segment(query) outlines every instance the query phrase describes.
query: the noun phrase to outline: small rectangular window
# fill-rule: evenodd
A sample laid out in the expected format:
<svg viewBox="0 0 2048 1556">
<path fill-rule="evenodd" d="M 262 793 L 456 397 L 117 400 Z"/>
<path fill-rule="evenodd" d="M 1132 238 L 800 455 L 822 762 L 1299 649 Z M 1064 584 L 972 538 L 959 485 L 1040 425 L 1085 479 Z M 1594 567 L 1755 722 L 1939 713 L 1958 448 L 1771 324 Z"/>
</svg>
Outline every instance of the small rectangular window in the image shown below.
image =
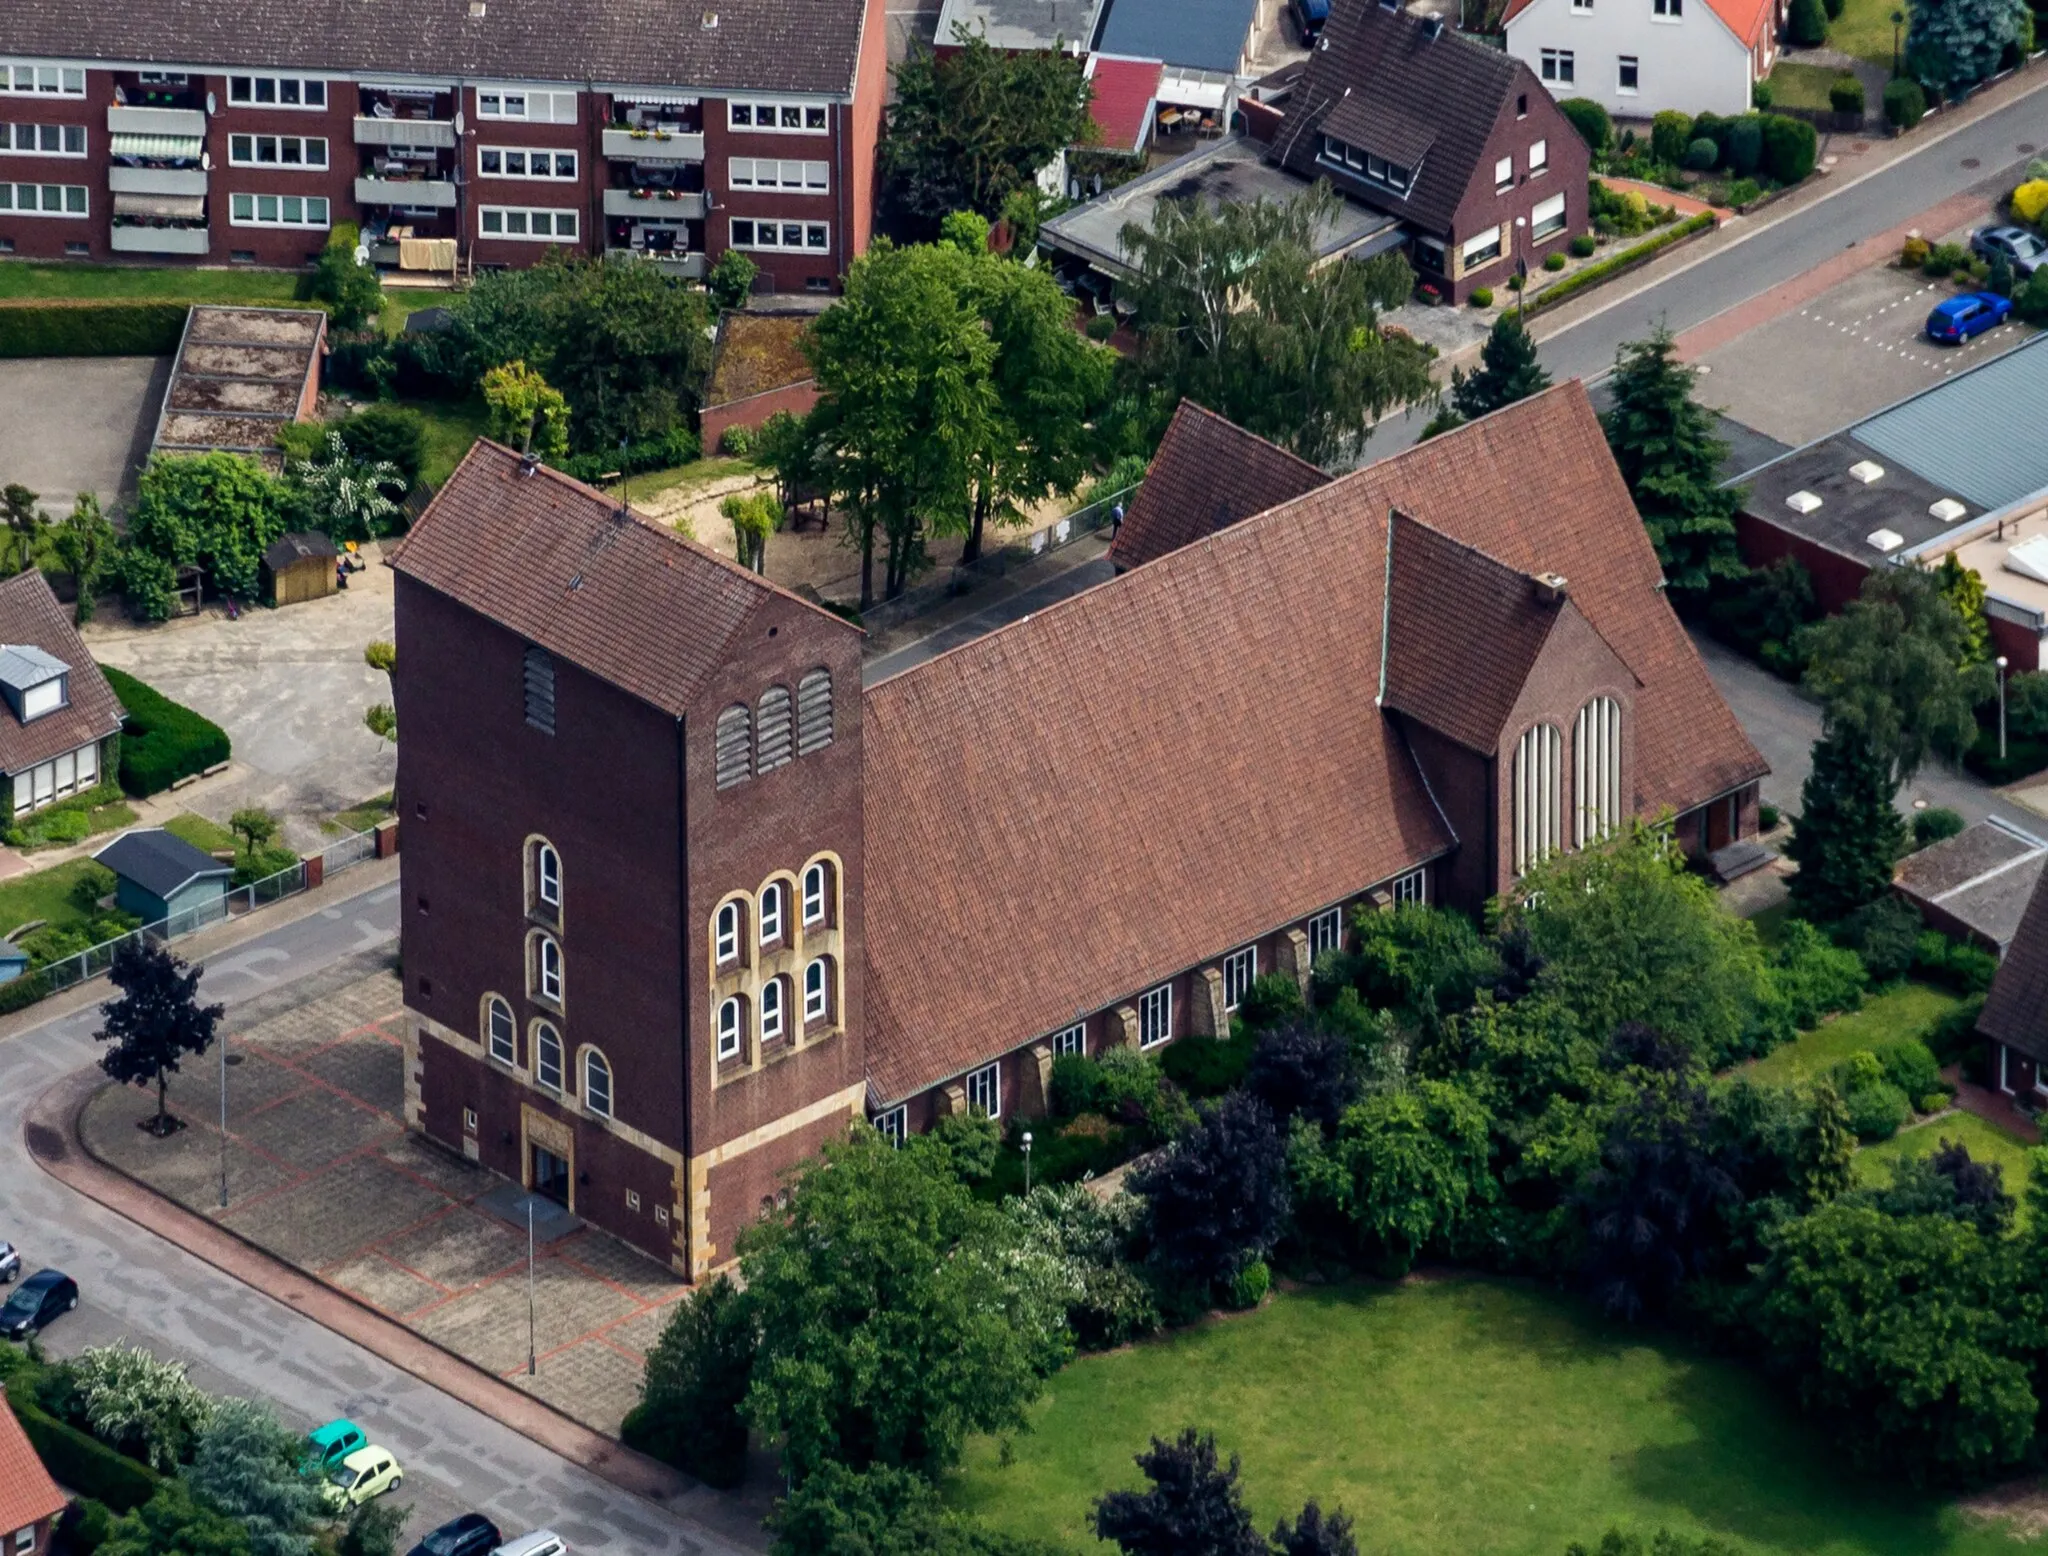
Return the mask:
<svg viewBox="0 0 2048 1556">
<path fill-rule="evenodd" d="M 1617 90 L 1623 93 L 1635 93 L 1639 91 L 1639 62 L 1636 56 L 1618 56 Z"/>
<path fill-rule="evenodd" d="M 1161 985 L 1142 994 L 1139 1004 L 1140 1028 L 1140 1048 L 1149 1048 L 1168 1041 L 1172 1036 L 1172 990 L 1170 985 Z"/>
<path fill-rule="evenodd" d="M 1085 1023 L 1076 1023 L 1061 1030 L 1053 1035 L 1052 1046 L 1054 1058 L 1085 1055 Z"/>
<path fill-rule="evenodd" d="M 1547 140 L 1539 139 L 1531 144 L 1528 154 L 1528 167 L 1532 175 L 1547 169 Z"/>
<path fill-rule="evenodd" d="M 529 646 L 525 651 L 523 663 L 524 716 L 527 725 L 551 736 L 556 733 L 556 692 L 555 673 L 552 658 L 544 649 Z"/>
<path fill-rule="evenodd" d="M 1513 159 L 1511 154 L 1497 159 L 1494 172 L 1494 182 L 1497 193 L 1512 187 L 1514 180 Z"/>
<path fill-rule="evenodd" d="M 1225 1010 L 1234 1011 L 1240 1007 L 1257 975 L 1257 952 L 1255 947 L 1245 947 L 1225 957 L 1222 966 L 1222 978 Z"/>
<path fill-rule="evenodd" d="M 967 1075 L 965 1086 L 966 1098 L 970 1111 L 980 1111 L 992 1119 L 1001 1117 L 1001 1081 L 999 1064 L 992 1063 Z"/>
<path fill-rule="evenodd" d="M 907 1107 L 900 1105 L 874 1116 L 873 1127 L 894 1146 L 901 1146 L 907 1136 Z"/>
<path fill-rule="evenodd" d="M 1308 928 L 1309 947 L 1312 960 L 1338 948 L 1341 940 L 1341 911 L 1337 908 L 1331 908 L 1311 919 Z"/>
<path fill-rule="evenodd" d="M 1420 904 L 1426 902 L 1426 870 L 1415 870 L 1396 878 L 1391 887 L 1391 895 L 1396 904 Z"/>
</svg>

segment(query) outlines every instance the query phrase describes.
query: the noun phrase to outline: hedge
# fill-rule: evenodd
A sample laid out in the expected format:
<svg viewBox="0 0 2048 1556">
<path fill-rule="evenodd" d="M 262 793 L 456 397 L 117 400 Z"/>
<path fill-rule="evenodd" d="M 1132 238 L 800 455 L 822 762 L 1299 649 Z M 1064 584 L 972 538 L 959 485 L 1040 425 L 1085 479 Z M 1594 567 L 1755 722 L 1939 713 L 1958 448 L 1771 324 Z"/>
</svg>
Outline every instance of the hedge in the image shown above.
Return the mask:
<svg viewBox="0 0 2048 1556">
<path fill-rule="evenodd" d="M 144 797 L 167 790 L 176 781 L 227 760 L 231 751 L 230 739 L 220 727 L 114 666 L 101 667 L 126 712 L 119 768 L 120 783 L 129 794 Z"/>
<path fill-rule="evenodd" d="M 1529 311 L 1540 311 L 1574 293 L 1630 267 L 1683 238 L 1716 225 L 1713 212 L 1703 211 L 1670 229 L 1607 259 L 1585 267 L 1554 283 L 1533 296 L 1524 307 Z"/>
<path fill-rule="evenodd" d="M 51 992 L 47 979 L 41 971 L 34 971 L 0 985 L 0 1015 L 11 1014 L 38 1002 Z"/>
<path fill-rule="evenodd" d="M 90 1435 L 52 1417 L 13 1391 L 6 1397 L 37 1454 L 54 1479 L 66 1487 L 101 1502 L 116 1513 L 124 1513 L 148 1501 L 159 1485 L 159 1478 L 150 1468 L 114 1450 Z"/>
<path fill-rule="evenodd" d="M 183 303 L 138 301 L 40 300 L 0 303 L 0 358 L 170 355 L 176 351 L 184 328 L 189 306 Z"/>
</svg>

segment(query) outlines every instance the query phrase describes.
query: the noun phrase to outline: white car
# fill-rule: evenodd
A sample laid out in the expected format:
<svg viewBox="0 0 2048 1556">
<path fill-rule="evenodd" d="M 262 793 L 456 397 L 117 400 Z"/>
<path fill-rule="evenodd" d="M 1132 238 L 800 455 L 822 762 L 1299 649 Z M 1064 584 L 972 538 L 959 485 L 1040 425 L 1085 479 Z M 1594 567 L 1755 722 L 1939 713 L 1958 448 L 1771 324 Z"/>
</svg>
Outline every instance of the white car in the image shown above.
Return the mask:
<svg viewBox="0 0 2048 1556">
<path fill-rule="evenodd" d="M 566 1556 L 567 1549 L 560 1537 L 550 1530 L 540 1530 L 523 1535 L 501 1544 L 491 1556 Z"/>
<path fill-rule="evenodd" d="M 10 1283 L 19 1277 L 21 1268 L 20 1258 L 17 1250 L 8 1242 L 0 1239 L 0 1284 Z"/>
</svg>

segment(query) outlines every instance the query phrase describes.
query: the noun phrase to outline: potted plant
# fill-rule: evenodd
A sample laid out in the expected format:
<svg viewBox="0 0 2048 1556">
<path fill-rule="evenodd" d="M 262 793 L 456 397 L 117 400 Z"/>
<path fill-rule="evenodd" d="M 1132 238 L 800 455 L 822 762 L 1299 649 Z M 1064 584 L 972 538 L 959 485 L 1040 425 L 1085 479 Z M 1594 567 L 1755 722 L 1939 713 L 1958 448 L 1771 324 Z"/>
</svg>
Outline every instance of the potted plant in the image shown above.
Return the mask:
<svg viewBox="0 0 2048 1556">
<path fill-rule="evenodd" d="M 664 128 L 657 127 L 654 132 L 654 139 L 661 142 L 667 141 L 672 138 L 670 132 Z"/>
<path fill-rule="evenodd" d="M 660 199 L 672 202 L 680 199 L 680 192 L 671 188 L 660 191 Z"/>
<path fill-rule="evenodd" d="M 644 201 L 652 198 L 651 191 L 645 188 L 636 188 L 631 191 L 630 198 L 636 201 Z"/>
<path fill-rule="evenodd" d="M 645 127 L 636 125 L 631 128 L 630 133 L 631 138 L 637 140 L 644 140 L 649 138 L 649 132 Z"/>
</svg>

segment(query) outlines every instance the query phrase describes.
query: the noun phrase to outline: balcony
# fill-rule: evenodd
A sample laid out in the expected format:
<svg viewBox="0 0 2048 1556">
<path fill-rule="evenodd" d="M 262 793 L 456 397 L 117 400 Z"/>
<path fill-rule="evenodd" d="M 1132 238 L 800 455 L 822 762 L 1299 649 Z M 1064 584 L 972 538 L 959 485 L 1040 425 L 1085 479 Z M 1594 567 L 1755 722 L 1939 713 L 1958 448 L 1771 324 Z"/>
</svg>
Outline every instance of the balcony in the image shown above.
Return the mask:
<svg viewBox="0 0 2048 1556">
<path fill-rule="evenodd" d="M 638 130 L 626 127 L 606 127 L 602 133 L 602 153 L 606 158 L 639 162 L 701 162 L 704 158 L 704 135 L 699 131 L 670 131 Z"/>
<path fill-rule="evenodd" d="M 203 109 L 144 107 L 115 104 L 107 109 L 107 127 L 110 134 L 126 134 L 187 137 L 204 137 L 206 130 L 206 115 Z"/>
<path fill-rule="evenodd" d="M 663 189 L 636 190 L 608 189 L 603 192 L 603 211 L 605 215 L 650 220 L 700 220 L 707 214 L 706 196 L 702 193 Z"/>
<path fill-rule="evenodd" d="M 453 209 L 457 202 L 456 185 L 447 179 L 400 178 L 368 175 L 357 177 L 354 182 L 354 198 L 359 205 L 386 205 L 425 209 Z"/>
<path fill-rule="evenodd" d="M 358 115 L 354 121 L 354 143 L 359 146 L 383 147 L 406 146 L 440 149 L 452 148 L 457 144 L 453 120 L 418 117 L 385 117 L 373 115 Z"/>
<path fill-rule="evenodd" d="M 207 193 L 208 175 L 203 169 L 130 167 L 116 165 L 109 169 L 109 188 L 111 192 L 150 195 L 185 196 L 203 196 Z"/>
<path fill-rule="evenodd" d="M 210 232 L 206 226 L 193 227 L 126 225 L 117 223 L 110 229 L 110 246 L 115 253 L 197 256 L 202 258 L 210 252 Z"/>
<path fill-rule="evenodd" d="M 606 259 L 615 263 L 649 265 L 661 273 L 682 279 L 701 280 L 706 272 L 706 257 L 701 251 L 682 254 L 655 254 L 627 248 L 612 248 L 605 251 Z"/>
</svg>

